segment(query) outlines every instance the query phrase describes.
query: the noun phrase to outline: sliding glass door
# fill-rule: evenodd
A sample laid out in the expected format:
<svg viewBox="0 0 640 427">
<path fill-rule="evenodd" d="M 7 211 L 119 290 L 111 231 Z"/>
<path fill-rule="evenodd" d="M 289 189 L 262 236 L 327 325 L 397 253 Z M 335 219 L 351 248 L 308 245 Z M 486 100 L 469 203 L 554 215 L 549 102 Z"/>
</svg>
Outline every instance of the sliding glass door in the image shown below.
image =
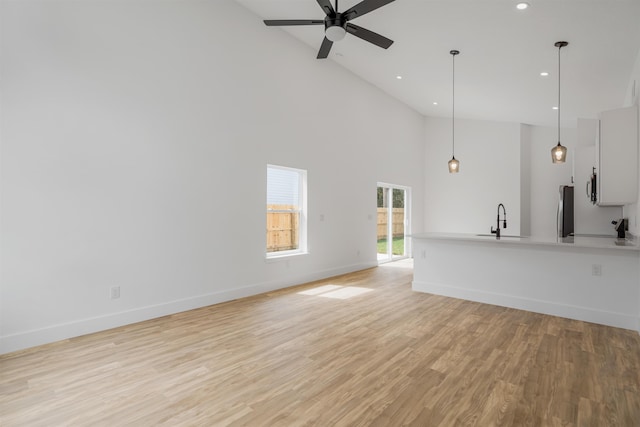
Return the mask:
<svg viewBox="0 0 640 427">
<path fill-rule="evenodd" d="M 377 192 L 377 242 L 378 262 L 382 263 L 410 256 L 409 255 L 408 239 L 406 238 L 409 228 L 410 196 L 410 188 L 390 184 L 378 183 Z"/>
</svg>

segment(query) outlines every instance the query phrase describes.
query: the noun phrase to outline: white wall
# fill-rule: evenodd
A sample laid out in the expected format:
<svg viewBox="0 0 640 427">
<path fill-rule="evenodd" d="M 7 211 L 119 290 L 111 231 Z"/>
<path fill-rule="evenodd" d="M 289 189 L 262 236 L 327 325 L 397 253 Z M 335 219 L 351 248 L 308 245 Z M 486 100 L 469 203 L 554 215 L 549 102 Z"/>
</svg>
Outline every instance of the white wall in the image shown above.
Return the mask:
<svg viewBox="0 0 640 427">
<path fill-rule="evenodd" d="M 531 164 L 530 160 L 531 142 L 531 134 L 530 125 L 520 124 L 520 157 L 519 161 L 520 167 L 520 201 L 521 223 L 521 228 L 520 235 L 527 236 L 531 236 L 531 216 L 532 212 L 531 205 Z"/>
<path fill-rule="evenodd" d="M 632 73 L 630 77 L 626 96 L 624 106 L 631 106 L 633 105 L 640 106 L 640 50 L 636 55 L 636 59 Z M 639 187 L 638 201 L 633 204 L 623 206 L 623 217 L 628 218 L 629 224 L 629 230 L 637 239 L 640 238 L 640 173 L 638 189 Z M 640 128 L 640 107 L 638 108 L 638 124 Z M 640 150 L 638 150 L 638 165 L 640 168 Z M 639 128 L 638 134 L 640 139 L 640 130 Z M 640 333 L 640 324 L 638 330 Z"/>
<path fill-rule="evenodd" d="M 451 120 L 427 117 L 425 128 L 426 148 L 425 230 L 474 233 L 487 233 L 495 224 L 497 203 L 503 203 L 507 208 L 508 228 L 504 234 L 523 234 L 544 237 L 554 237 L 557 232 L 556 216 L 558 203 L 558 190 L 560 185 L 571 185 L 572 166 L 576 137 L 576 129 L 561 129 L 562 144 L 569 148 L 566 164 L 552 164 L 549 150 L 557 143 L 557 128 L 494 122 L 456 119 L 456 156 L 461 162 L 461 173 L 449 175 L 446 164 L 451 155 Z"/>
<path fill-rule="evenodd" d="M 452 140 L 451 131 L 451 119 L 427 117 L 425 127 L 426 154 L 425 169 L 425 231 L 459 232 L 468 233 L 489 233 L 491 227 L 496 225 L 497 205 L 502 202 L 506 207 L 508 227 L 502 234 L 519 235 L 520 229 L 520 124 L 510 123 L 456 119 L 456 157 L 460 162 L 460 173 L 450 175 L 446 164 L 451 157 Z"/>
<path fill-rule="evenodd" d="M 575 185 L 575 214 L 576 232 L 584 234 L 615 234 L 610 221 L 621 217 L 621 207 L 595 207 L 586 200 L 585 185 L 593 164 L 595 139 L 589 147 L 576 146 L 577 129 L 561 128 L 561 141 L 569 150 L 566 164 L 552 164 L 550 150 L 557 142 L 557 128 L 506 123 L 456 120 L 456 156 L 461 162 L 461 172 L 457 175 L 448 173 L 446 163 L 451 155 L 451 119 L 426 118 L 426 145 L 425 231 L 486 233 L 495 222 L 497 204 L 503 202 L 507 208 L 509 227 L 505 234 L 518 234 L 542 237 L 555 237 L 557 232 L 557 211 L 560 185 Z M 575 160 L 577 180 L 571 183 Z"/>
<path fill-rule="evenodd" d="M 331 62 L 315 60 L 316 52 L 277 29 L 264 27 L 260 19 L 230 0 L 92 2 L 31 0 L 2 2 L 1 199 L 0 353 L 374 265 L 376 261 L 376 181 L 413 187 L 413 218 L 423 217 L 423 117 Z M 275 263 L 264 262 L 266 163 L 308 169 L 310 254 Z M 492 221 L 492 208 L 478 217 L 487 230 Z M 516 203 L 496 192 L 490 206 L 501 200 L 513 209 Z M 109 288 L 121 286 L 121 299 L 109 300 Z M 460 150 L 464 170 L 473 176 L 474 167 Z M 418 220 L 413 231 L 422 231 Z"/>
<path fill-rule="evenodd" d="M 633 71 L 630 77 L 625 99 L 623 106 L 631 106 L 636 105 L 640 106 L 640 51 L 637 53 Z M 629 222 L 629 231 L 636 236 L 640 236 L 640 203 L 636 203 L 623 206 L 624 217 L 628 218 Z M 640 108 L 638 108 L 638 122 L 640 127 Z M 640 150 L 638 150 L 639 154 L 638 163 L 640 167 Z M 640 200 L 640 183 L 639 186 L 639 191 L 638 200 Z M 640 136 L 640 131 L 638 133 Z"/>
</svg>

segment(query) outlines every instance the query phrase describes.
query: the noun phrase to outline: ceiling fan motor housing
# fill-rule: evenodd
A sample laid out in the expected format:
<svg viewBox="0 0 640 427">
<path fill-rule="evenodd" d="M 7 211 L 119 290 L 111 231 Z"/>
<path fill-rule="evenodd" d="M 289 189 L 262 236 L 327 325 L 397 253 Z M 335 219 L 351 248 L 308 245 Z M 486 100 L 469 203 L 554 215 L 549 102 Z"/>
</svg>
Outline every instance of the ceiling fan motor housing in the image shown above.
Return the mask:
<svg viewBox="0 0 640 427">
<path fill-rule="evenodd" d="M 342 18 L 342 14 L 337 13 L 335 17 L 331 17 L 327 16 L 325 19 L 325 34 L 326 38 L 333 42 L 340 41 L 345 37 L 346 33 L 346 28 L 347 20 Z"/>
<path fill-rule="evenodd" d="M 330 0 L 315 0 L 322 9 L 325 14 L 324 19 L 288 19 L 264 20 L 265 25 L 272 26 L 324 25 L 325 29 L 325 34 L 317 56 L 318 59 L 326 59 L 330 53 L 333 43 L 342 40 L 348 33 L 354 36 L 379 47 L 385 49 L 389 48 L 394 41 L 365 28 L 360 27 L 349 22 L 396 0 L 363 0 L 341 13 L 338 10 L 338 0 L 335 0 L 335 9 Z"/>
</svg>

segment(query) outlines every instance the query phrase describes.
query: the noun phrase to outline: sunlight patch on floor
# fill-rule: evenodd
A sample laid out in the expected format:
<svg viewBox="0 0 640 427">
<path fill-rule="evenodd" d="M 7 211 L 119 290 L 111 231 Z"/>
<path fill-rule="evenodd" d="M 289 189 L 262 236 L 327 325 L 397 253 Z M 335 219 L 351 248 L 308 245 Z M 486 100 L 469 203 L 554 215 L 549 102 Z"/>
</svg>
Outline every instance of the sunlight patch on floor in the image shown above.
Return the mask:
<svg viewBox="0 0 640 427">
<path fill-rule="evenodd" d="M 319 287 L 313 288 L 305 291 L 299 292 L 298 293 L 298 294 L 305 295 L 316 295 L 342 288 L 342 286 L 334 285 L 325 285 Z"/>
<path fill-rule="evenodd" d="M 397 268 L 412 269 L 413 267 L 413 259 L 411 258 L 406 258 L 408 259 L 403 259 L 379 264 L 379 267 L 390 268 Z"/>
<path fill-rule="evenodd" d="M 347 299 L 373 291 L 374 289 L 350 286 L 325 285 L 319 287 L 310 289 L 305 291 L 298 292 L 298 294 L 305 295 L 319 296 L 321 297 L 337 299 Z"/>
</svg>

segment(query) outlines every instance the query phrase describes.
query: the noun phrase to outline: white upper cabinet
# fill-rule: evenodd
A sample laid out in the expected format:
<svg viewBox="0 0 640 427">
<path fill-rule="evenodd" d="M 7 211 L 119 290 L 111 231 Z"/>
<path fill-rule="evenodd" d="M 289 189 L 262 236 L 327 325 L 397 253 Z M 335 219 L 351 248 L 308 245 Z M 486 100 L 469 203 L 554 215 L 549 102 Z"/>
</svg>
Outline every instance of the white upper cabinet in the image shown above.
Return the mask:
<svg viewBox="0 0 640 427">
<path fill-rule="evenodd" d="M 599 119 L 599 129 L 596 140 L 596 150 L 597 190 L 598 206 L 619 206 L 636 202 L 638 194 L 638 113 L 637 106 L 601 112 Z"/>
</svg>

